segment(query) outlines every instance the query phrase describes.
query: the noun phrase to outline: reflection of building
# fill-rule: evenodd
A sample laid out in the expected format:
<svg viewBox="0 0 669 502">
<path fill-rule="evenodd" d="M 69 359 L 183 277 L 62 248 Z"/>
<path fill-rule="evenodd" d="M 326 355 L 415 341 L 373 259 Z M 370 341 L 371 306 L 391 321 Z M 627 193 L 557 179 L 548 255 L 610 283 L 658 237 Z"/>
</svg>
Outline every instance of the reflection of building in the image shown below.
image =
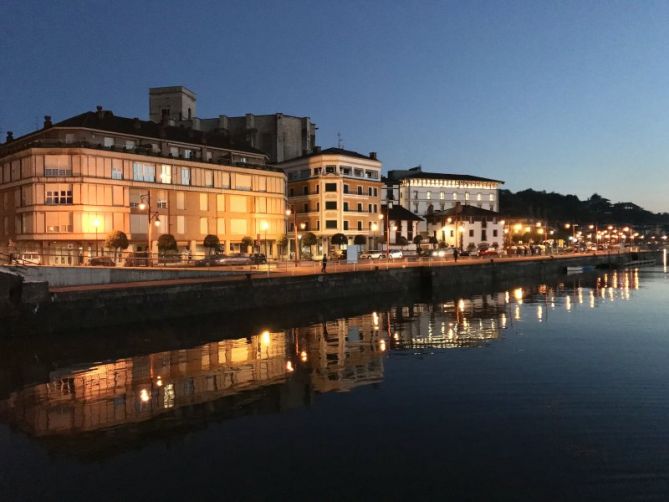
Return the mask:
<svg viewBox="0 0 669 502">
<path fill-rule="evenodd" d="M 349 238 L 349 244 L 353 244 L 354 237 L 359 235 L 368 238 L 383 234 L 379 224 L 380 206 L 380 193 L 382 185 L 380 178 L 381 162 L 377 160 L 375 151 L 368 156 L 337 148 L 323 150 L 317 150 L 310 154 L 279 164 L 288 176 L 288 200 L 296 213 L 296 221 L 298 225 L 304 224 L 304 230 L 312 232 L 319 237 L 326 239 L 336 234 L 343 234 Z"/>
<path fill-rule="evenodd" d="M 203 251 L 202 242 L 207 233 L 217 235 L 227 250 L 238 249 L 243 236 L 255 237 L 266 232 L 271 245 L 285 230 L 285 177 L 283 173 L 268 167 L 263 153 L 245 144 L 238 144 L 216 131 L 208 133 L 135 119 L 116 116 L 99 106 L 97 111 L 84 113 L 54 124 L 46 116 L 43 128 L 14 140 L 10 132 L 6 142 L 0 146 L 0 246 L 13 242 L 19 252 L 34 253 L 45 256 L 44 262 L 52 264 L 77 264 L 81 256 L 102 245 L 107 235 L 116 230 L 126 232 L 132 249 L 144 248 L 149 240 L 149 221 L 160 224 L 150 226 L 152 246 L 155 253 L 159 234 L 171 233 L 181 248 L 188 246 L 193 253 Z M 150 207 L 143 209 L 141 202 L 150 202 Z"/>
<path fill-rule="evenodd" d="M 265 333 L 248 339 L 228 340 L 202 345 L 191 349 L 166 352 L 134 357 L 79 370 L 70 369 L 53 372 L 50 382 L 27 387 L 12 395 L 3 406 L 3 413 L 25 430 L 36 436 L 78 433 L 146 421 L 179 408 L 196 405 L 286 381 L 290 372 L 287 366 L 288 349 L 284 333 Z"/>
<path fill-rule="evenodd" d="M 383 353 L 385 349 L 385 342 L 380 335 L 379 317 L 375 313 L 349 319 L 342 319 L 296 330 L 296 335 L 301 363 L 308 370 L 311 383 L 315 391 L 322 393 L 334 391 L 347 391 L 359 386 L 380 382 L 383 377 Z"/>
</svg>

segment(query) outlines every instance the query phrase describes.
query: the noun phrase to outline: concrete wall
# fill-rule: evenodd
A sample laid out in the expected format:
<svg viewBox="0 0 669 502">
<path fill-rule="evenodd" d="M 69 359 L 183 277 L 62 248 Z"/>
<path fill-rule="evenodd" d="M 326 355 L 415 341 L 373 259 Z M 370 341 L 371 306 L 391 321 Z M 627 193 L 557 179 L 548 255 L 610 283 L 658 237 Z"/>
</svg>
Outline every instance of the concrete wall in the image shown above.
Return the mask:
<svg viewBox="0 0 669 502">
<path fill-rule="evenodd" d="M 239 273 L 227 271 L 215 271 L 203 269 L 164 269 L 120 268 L 94 267 L 7 267 L 8 270 L 15 270 L 28 280 L 36 281 L 47 281 L 51 287 L 63 287 L 79 285 L 99 285 L 130 282 L 196 278 L 225 277 L 232 275 L 239 275 Z"/>
</svg>

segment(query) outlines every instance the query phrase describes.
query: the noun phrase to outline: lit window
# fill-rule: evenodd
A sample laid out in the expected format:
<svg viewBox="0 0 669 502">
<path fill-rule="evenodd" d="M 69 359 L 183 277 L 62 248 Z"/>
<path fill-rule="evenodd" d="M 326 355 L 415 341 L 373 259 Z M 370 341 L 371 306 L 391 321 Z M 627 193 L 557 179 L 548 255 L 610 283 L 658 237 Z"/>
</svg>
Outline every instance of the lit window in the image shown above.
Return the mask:
<svg viewBox="0 0 669 502">
<path fill-rule="evenodd" d="M 160 181 L 165 184 L 170 184 L 171 182 L 171 167 L 172 166 L 163 164 L 161 167 Z"/>
<path fill-rule="evenodd" d="M 181 167 L 181 184 L 184 185 L 190 185 L 190 168 L 185 167 Z"/>
</svg>

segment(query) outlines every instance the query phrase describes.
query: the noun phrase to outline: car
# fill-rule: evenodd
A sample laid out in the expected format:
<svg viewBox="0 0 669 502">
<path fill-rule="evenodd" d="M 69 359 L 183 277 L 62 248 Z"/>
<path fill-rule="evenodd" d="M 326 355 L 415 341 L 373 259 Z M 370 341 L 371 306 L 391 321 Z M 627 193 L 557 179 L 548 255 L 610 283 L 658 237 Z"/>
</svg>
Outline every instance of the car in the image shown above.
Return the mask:
<svg viewBox="0 0 669 502">
<path fill-rule="evenodd" d="M 391 250 L 389 253 L 389 257 L 392 259 L 399 259 L 403 258 L 403 252 L 400 250 Z"/>
<path fill-rule="evenodd" d="M 267 259 L 264 253 L 255 253 L 249 256 L 249 257 L 252 263 L 255 264 L 263 264 L 267 263 Z"/>
<path fill-rule="evenodd" d="M 431 257 L 438 258 L 443 258 L 445 257 L 454 255 L 454 248 L 441 248 L 439 249 L 433 250 L 430 255 Z"/>
<path fill-rule="evenodd" d="M 100 266 L 115 267 L 116 264 L 111 257 L 107 256 L 98 256 L 90 258 L 89 263 L 90 266 Z"/>
<path fill-rule="evenodd" d="M 360 257 L 362 259 L 380 259 L 385 258 L 385 253 L 381 251 L 377 250 L 371 250 L 361 254 Z"/>
<path fill-rule="evenodd" d="M 499 256 L 499 253 L 497 249 L 493 247 L 481 250 L 478 252 L 478 256 L 483 257 L 495 256 Z"/>
<path fill-rule="evenodd" d="M 235 254 L 231 255 L 214 254 L 205 257 L 199 260 L 195 261 L 194 266 L 213 266 L 236 265 L 250 265 L 254 263 L 251 257 L 247 255 Z"/>
</svg>

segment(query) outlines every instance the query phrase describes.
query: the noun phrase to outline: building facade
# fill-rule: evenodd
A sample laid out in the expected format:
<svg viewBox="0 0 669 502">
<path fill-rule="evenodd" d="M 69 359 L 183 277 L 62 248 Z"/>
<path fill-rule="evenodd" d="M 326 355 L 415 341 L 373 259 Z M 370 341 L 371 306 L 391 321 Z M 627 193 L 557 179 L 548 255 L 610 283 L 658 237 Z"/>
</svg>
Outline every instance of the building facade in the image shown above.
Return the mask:
<svg viewBox="0 0 669 502">
<path fill-rule="evenodd" d="M 299 157 L 312 150 L 316 143 L 316 125 L 307 117 L 298 117 L 280 113 L 259 115 L 249 114 L 242 116 L 232 116 L 220 115 L 214 118 L 198 118 L 196 114 L 196 94 L 183 86 L 153 88 L 149 89 L 149 118 L 156 123 L 167 120 L 174 125 L 180 125 L 200 131 L 209 132 L 216 131 L 227 136 L 234 141 L 245 143 L 267 154 L 271 163 L 275 163 Z"/>
<path fill-rule="evenodd" d="M 368 240 L 373 237 L 383 235 L 379 217 L 381 206 L 381 164 L 374 151 L 367 156 L 354 152 L 337 148 L 331 148 L 324 150 L 316 149 L 313 153 L 279 164 L 286 174 L 288 181 L 288 202 L 295 214 L 295 221 L 300 232 L 313 232 L 325 245 L 333 235 L 341 233 L 348 237 L 349 244 L 353 244 L 355 236 L 363 236 Z M 290 232 L 294 231 L 291 223 Z"/>
<path fill-rule="evenodd" d="M 499 213 L 474 206 L 458 204 L 454 207 L 443 211 L 436 211 L 426 216 L 428 232 L 429 236 L 435 237 L 438 241 L 443 242 L 448 246 L 462 250 L 477 249 L 484 247 L 495 247 L 500 249 L 504 248 L 504 220 L 500 220 Z"/>
<path fill-rule="evenodd" d="M 55 124 L 47 116 L 42 129 L 16 139 L 9 132 L 6 142 L 0 146 L 0 165 L 2 173 L 0 188 L 0 246 L 12 253 L 35 253 L 42 256 L 42 263 L 70 265 L 79 264 L 102 248 L 109 232 L 120 230 L 127 234 L 131 250 L 146 249 L 150 239 L 152 252 L 157 252 L 157 239 L 162 234 L 173 234 L 181 251 L 188 248 L 193 256 L 203 253 L 202 241 L 207 234 L 217 234 L 226 251 L 238 251 L 243 237 L 267 236 L 269 254 L 276 254 L 275 242 L 285 231 L 285 176 L 282 171 L 268 167 L 264 153 L 247 146 L 231 142 L 224 136 L 116 116 L 98 106 L 98 111 L 85 113 Z"/>
<path fill-rule="evenodd" d="M 469 175 L 423 172 L 419 166 L 406 170 L 393 170 L 389 171 L 384 194 L 387 200 L 392 200 L 414 213 L 423 217 L 434 211 L 443 211 L 454 207 L 458 204 L 468 205 L 495 212 L 499 212 L 499 189 L 503 181 L 496 180 Z M 426 227 L 422 224 L 421 231 L 427 231 Z"/>
</svg>

